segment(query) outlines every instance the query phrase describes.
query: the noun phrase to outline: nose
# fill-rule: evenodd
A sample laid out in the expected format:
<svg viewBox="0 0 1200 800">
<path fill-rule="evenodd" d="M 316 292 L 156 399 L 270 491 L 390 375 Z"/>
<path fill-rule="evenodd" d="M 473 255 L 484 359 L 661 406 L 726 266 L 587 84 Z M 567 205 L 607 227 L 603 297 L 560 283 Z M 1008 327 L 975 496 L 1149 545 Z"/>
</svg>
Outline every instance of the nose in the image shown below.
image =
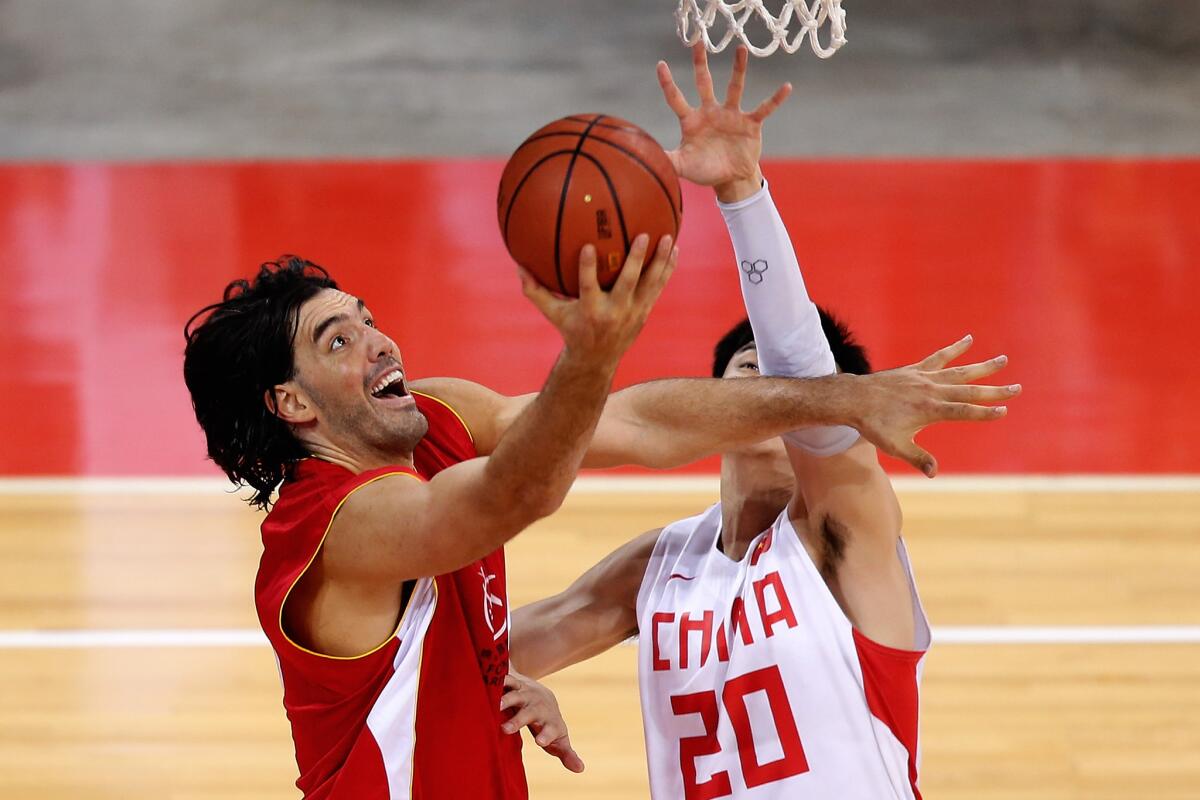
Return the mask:
<svg viewBox="0 0 1200 800">
<path fill-rule="evenodd" d="M 374 328 L 367 328 L 369 335 L 368 342 L 372 360 L 377 361 L 389 359 L 401 362 L 397 345 L 386 335 Z"/>
</svg>

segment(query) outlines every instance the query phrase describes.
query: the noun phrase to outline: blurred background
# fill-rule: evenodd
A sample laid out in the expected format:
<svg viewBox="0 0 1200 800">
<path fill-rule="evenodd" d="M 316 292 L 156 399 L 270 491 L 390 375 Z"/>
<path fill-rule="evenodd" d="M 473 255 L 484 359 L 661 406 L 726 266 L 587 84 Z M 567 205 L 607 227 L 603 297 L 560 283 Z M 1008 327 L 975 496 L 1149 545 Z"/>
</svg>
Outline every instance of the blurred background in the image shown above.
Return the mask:
<svg viewBox="0 0 1200 800">
<path fill-rule="evenodd" d="M 653 75 L 661 58 L 690 91 L 689 54 L 675 35 L 672 0 L 399 2 L 395 0 L 0 0 L 0 539 L 0 795 L 16 797 L 293 797 L 294 764 L 270 654 L 256 636 L 250 591 L 258 552 L 257 517 L 228 494 L 205 454 L 180 374 L 184 321 L 261 262 L 289 251 L 317 261 L 366 302 L 401 347 L 412 376 L 457 375 L 512 393 L 537 390 L 559 348 L 555 333 L 522 298 L 495 222 L 496 185 L 506 156 L 535 128 L 564 114 L 597 111 L 629 118 L 672 147 L 679 135 Z M 920 440 L 940 458 L 945 476 L 929 484 L 890 462 L 906 511 L 907 533 L 931 619 L 947 634 L 930 659 L 925 688 L 923 785 L 929 797 L 1200 797 L 1200 590 L 1200 423 L 1193 408 L 1200 384 L 1194 349 L 1200 336 L 1200 4 L 1159 0 L 849 3 L 847 45 L 828 61 L 808 52 L 751 60 L 748 103 L 790 80 L 796 92 L 766 126 L 765 169 L 816 298 L 848 321 L 880 367 L 906 364 L 970 331 L 980 358 L 1004 351 L 1026 392 L 1001 424 L 931 429 Z M 714 495 L 713 459 L 669 476 L 587 476 L 563 514 L 521 536 L 510 550 L 512 603 L 548 594 L 631 534 L 702 508 Z M 709 191 L 685 186 L 681 266 L 618 376 L 618 385 L 670 375 L 707 375 L 712 343 L 742 315 L 730 248 Z M 646 796 L 631 647 L 552 680 L 590 770 L 578 780 L 528 754 L 533 796 Z M 718 84 L 728 76 L 729 51 L 712 59 Z"/>
</svg>

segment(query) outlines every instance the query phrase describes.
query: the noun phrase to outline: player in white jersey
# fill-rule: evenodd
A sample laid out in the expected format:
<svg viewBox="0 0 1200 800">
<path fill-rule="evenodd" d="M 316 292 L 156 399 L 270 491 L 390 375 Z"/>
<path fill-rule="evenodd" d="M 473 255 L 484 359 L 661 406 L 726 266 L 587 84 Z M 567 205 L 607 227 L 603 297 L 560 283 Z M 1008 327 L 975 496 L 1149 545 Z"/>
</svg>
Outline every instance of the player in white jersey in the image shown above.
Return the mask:
<svg viewBox="0 0 1200 800">
<path fill-rule="evenodd" d="M 539 678 L 638 634 L 640 688 L 652 796 L 656 798 L 824 798 L 842 800 L 918 799 L 918 684 L 930 636 L 903 545 L 899 505 L 873 447 L 850 428 L 811 428 L 722 456 L 720 502 L 701 514 L 644 534 L 616 551 L 561 593 L 513 612 L 511 658 L 521 672 Z M 716 103 L 703 49 L 697 49 L 694 64 L 702 105 L 690 108 L 662 63 L 658 73 L 668 102 L 680 118 L 684 138 L 673 156 L 681 176 L 714 187 L 734 244 L 749 321 L 734 329 L 717 347 L 714 375 L 733 378 L 762 374 L 813 377 L 834 372 L 869 372 L 864 353 L 842 327 L 809 300 L 792 247 L 760 172 L 761 122 L 787 94 L 788 86 L 749 115 L 739 110 L 747 53 L 739 51 L 725 104 Z M 1020 387 L 961 386 L 956 398 L 964 403 L 1000 402 L 1016 395 Z M 1006 363 L 1002 357 L 954 371 L 958 383 L 991 375 Z M 921 363 L 921 370 L 939 370 L 967 350 L 969 337 Z M 1005 408 L 966 413 L 964 419 L 1000 418 Z"/>
</svg>

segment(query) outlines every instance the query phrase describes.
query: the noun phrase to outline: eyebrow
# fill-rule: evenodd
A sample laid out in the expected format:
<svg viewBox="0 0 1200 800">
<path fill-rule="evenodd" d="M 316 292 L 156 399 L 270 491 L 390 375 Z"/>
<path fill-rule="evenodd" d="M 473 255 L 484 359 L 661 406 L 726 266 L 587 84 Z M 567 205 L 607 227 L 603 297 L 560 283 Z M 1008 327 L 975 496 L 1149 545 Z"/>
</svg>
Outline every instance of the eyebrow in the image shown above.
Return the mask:
<svg viewBox="0 0 1200 800">
<path fill-rule="evenodd" d="M 755 342 L 752 340 L 741 347 L 734 353 L 734 357 L 739 355 L 756 346 Z"/>
<path fill-rule="evenodd" d="M 348 315 L 344 313 L 339 313 L 327 318 L 317 325 L 314 331 L 312 339 L 314 343 L 318 342 L 325 331 L 333 325 L 344 321 L 348 319 Z M 361 312 L 365 310 L 365 302 L 358 298 L 357 303 L 358 310 Z"/>
</svg>

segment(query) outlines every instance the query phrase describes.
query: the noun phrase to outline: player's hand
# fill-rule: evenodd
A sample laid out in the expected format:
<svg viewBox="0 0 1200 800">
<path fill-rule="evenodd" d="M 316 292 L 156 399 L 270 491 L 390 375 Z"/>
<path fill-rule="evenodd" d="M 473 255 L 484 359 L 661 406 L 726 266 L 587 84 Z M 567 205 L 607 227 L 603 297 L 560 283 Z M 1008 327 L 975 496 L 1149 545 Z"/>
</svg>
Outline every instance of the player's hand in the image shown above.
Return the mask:
<svg viewBox="0 0 1200 800">
<path fill-rule="evenodd" d="M 705 47 L 699 41 L 692 49 L 694 75 L 700 102 L 699 107 L 691 107 L 672 77 L 669 67 L 661 60 L 657 66 L 657 76 L 667 103 L 680 120 L 681 140 L 678 148 L 667 153 L 680 177 L 700 185 L 716 187 L 719 200 L 732 202 L 751 195 L 760 188 L 762 178 L 759 163 L 762 147 L 762 127 L 764 120 L 782 104 L 792 91 L 791 83 L 785 83 L 752 111 L 744 112 L 741 108 L 749 51 L 743 46 L 737 49 L 732 73 L 724 102 L 719 102 L 715 95 Z"/>
<path fill-rule="evenodd" d="M 650 264 L 642 268 L 647 258 L 648 236 L 642 233 L 632 242 L 626 262 L 610 290 L 604 291 L 598 283 L 596 249 L 591 245 L 584 246 L 580 256 L 579 269 L 580 297 L 576 299 L 561 296 L 548 290 L 526 271 L 518 267 L 525 295 L 562 334 L 567 352 L 614 366 L 636 338 L 674 269 L 678 259 L 678 248 L 673 246 L 671 236 L 664 236 L 655 249 Z"/>
<path fill-rule="evenodd" d="M 862 416 L 853 424 L 861 434 L 885 453 L 904 460 L 930 477 L 937 475 L 937 460 L 912 440 L 919 431 L 931 424 L 948 421 L 992 421 L 1006 416 L 1007 406 L 986 405 L 1004 402 L 1018 395 L 1022 389 L 1019 384 L 1004 386 L 977 385 L 973 383 L 996 373 L 1007 364 L 1007 357 L 1002 355 L 987 361 L 956 367 L 947 366 L 966 352 L 972 344 L 972 337 L 968 336 L 936 352 L 917 364 L 857 378 L 864 392 L 856 397 Z"/>
<path fill-rule="evenodd" d="M 566 724 L 563 719 L 554 694 L 542 684 L 513 671 L 510 667 L 500 705 L 501 710 L 514 709 L 512 717 L 501 725 L 506 734 L 515 734 L 523 728 L 528 727 L 539 747 L 560 760 L 564 767 L 577 774 L 584 770 L 584 763 L 571 746 Z"/>
</svg>

